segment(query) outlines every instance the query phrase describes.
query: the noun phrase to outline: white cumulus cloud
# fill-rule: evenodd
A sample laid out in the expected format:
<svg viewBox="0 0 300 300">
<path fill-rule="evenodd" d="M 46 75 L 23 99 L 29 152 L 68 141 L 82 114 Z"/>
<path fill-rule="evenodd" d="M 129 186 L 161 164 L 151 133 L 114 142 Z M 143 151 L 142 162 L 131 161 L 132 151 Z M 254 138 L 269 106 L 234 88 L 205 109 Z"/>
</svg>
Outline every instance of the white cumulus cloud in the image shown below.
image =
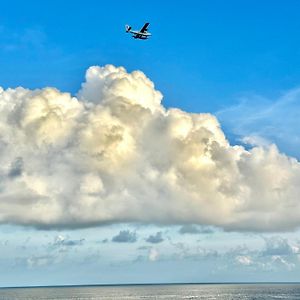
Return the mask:
<svg viewBox="0 0 300 300">
<path fill-rule="evenodd" d="M 210 114 L 191 114 L 175 108 L 167 109 L 161 104 L 162 94 L 155 90 L 154 84 L 140 71 L 129 73 L 123 68 L 108 65 L 104 67 L 93 66 L 88 69 L 86 79 L 76 97 L 53 88 L 33 90 L 22 88 L 0 90 L 0 222 L 50 228 L 61 227 L 74 228 L 121 222 L 134 222 L 168 224 L 197 224 L 218 226 L 228 230 L 273 231 L 290 230 L 300 226 L 300 162 L 280 152 L 275 145 L 254 146 L 249 150 L 239 145 L 230 145 L 224 134 L 216 117 Z"/>
</svg>

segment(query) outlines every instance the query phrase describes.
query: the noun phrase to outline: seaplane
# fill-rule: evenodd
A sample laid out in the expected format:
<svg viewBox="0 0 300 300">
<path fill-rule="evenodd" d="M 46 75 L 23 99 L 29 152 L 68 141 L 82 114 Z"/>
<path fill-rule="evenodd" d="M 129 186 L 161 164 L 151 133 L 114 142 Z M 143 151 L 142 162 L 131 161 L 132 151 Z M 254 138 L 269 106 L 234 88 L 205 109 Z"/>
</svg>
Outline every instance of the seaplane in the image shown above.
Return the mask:
<svg viewBox="0 0 300 300">
<path fill-rule="evenodd" d="M 139 31 L 133 30 L 132 31 L 132 27 L 128 25 L 125 25 L 125 28 L 127 33 L 131 33 L 133 38 L 138 39 L 144 40 L 148 39 L 151 35 L 152 34 L 148 32 L 147 29 L 150 23 L 145 23 L 143 27 Z"/>
</svg>

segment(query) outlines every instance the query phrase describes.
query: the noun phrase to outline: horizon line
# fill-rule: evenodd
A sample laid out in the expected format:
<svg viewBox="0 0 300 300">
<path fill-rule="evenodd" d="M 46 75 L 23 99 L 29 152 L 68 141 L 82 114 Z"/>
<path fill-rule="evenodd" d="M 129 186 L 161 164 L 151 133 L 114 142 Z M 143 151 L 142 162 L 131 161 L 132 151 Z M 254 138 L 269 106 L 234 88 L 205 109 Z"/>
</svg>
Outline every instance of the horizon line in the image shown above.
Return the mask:
<svg viewBox="0 0 300 300">
<path fill-rule="evenodd" d="M 231 285 L 238 284 L 242 285 L 253 284 L 300 284 L 300 281 L 257 281 L 259 282 L 252 281 L 246 282 L 248 281 L 238 282 L 231 281 L 229 282 L 189 282 L 157 283 L 106 283 L 100 284 L 102 283 L 96 284 L 77 284 L 55 285 L 39 285 L 17 286 L 0 286 L 0 291 L 1 289 L 28 288 L 56 288 L 79 287 L 110 287 L 116 286 L 114 287 L 121 286 L 142 286 L 165 285 L 227 285 L 225 284 Z"/>
</svg>

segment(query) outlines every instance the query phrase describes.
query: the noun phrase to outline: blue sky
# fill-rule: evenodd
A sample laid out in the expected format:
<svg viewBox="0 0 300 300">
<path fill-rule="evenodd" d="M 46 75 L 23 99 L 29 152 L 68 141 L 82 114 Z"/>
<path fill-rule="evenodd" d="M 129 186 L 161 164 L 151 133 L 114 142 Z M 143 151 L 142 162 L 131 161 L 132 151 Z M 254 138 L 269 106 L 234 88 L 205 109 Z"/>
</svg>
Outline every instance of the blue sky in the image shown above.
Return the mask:
<svg viewBox="0 0 300 300">
<path fill-rule="evenodd" d="M 297 164 L 300 157 L 299 121 L 300 77 L 300 36 L 299 1 L 156 1 L 120 1 L 116 2 L 98 1 L 79 1 L 65 2 L 55 1 L 7 1 L 2 4 L 0 14 L 0 85 L 5 89 L 21 86 L 30 89 L 53 87 L 76 96 L 80 89 L 86 71 L 90 66 L 111 64 L 124 67 L 129 71 L 140 70 L 146 74 L 164 96 L 162 102 L 166 108 L 175 107 L 187 112 L 198 113 L 211 113 L 217 116 L 225 133 L 231 144 L 265 147 L 275 143 L 282 155 L 294 157 Z M 300 247 L 298 227 L 283 227 L 272 232 L 234 229 L 203 225 L 190 225 L 183 234 L 180 230 L 182 225 L 144 225 L 135 222 L 72 230 L 52 228 L 45 229 L 3 223 L 0 227 L 0 274 L 0 286 L 64 284 L 152 282 L 275 281 L 297 281 L 300 274 Z M 125 34 L 124 25 L 129 24 L 138 29 L 146 21 L 150 22 L 151 39 L 147 41 L 138 41 Z"/>
<path fill-rule="evenodd" d="M 1 13 L 1 82 L 4 87 L 23 85 L 30 87 L 54 86 L 64 90 L 76 92 L 82 80 L 83 74 L 89 65 L 110 63 L 124 66 L 129 70 L 142 69 L 165 95 L 165 105 L 179 106 L 189 111 L 208 111 L 213 112 L 236 101 L 241 94 L 258 94 L 274 98 L 283 91 L 296 87 L 300 79 L 300 71 L 294 67 L 299 61 L 299 39 L 298 30 L 300 23 L 297 13 L 300 5 L 298 1 L 279 2 L 269 1 L 260 2 L 256 1 L 189 1 L 172 3 L 168 1 L 161 2 L 121 1 L 115 3 L 92 1 L 73 1 L 72 5 L 58 1 L 38 3 L 31 1 L 14 1 L 3 3 Z M 138 28 L 145 20 L 149 20 L 153 37 L 151 41 L 137 43 L 123 33 L 124 24 L 129 23 Z"/>
</svg>

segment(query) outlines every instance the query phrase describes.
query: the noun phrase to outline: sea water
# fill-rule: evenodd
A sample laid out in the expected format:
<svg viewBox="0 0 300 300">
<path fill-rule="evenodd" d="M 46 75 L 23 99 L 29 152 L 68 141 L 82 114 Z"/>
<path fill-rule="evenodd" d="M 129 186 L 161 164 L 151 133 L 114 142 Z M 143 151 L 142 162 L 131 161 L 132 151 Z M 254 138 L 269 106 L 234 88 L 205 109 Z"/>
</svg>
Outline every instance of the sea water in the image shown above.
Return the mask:
<svg viewBox="0 0 300 300">
<path fill-rule="evenodd" d="M 177 284 L 170 285 L 142 285 L 86 286 L 62 287 L 46 287 L 24 288 L 4 288 L 0 289 L 0 300 L 15 300 L 20 299 L 24 300 L 51 299 L 71 299 L 75 300 L 108 299 L 165 299 L 213 299 L 226 300 L 237 299 L 242 300 L 287 299 L 300 300 L 300 284 Z"/>
</svg>

